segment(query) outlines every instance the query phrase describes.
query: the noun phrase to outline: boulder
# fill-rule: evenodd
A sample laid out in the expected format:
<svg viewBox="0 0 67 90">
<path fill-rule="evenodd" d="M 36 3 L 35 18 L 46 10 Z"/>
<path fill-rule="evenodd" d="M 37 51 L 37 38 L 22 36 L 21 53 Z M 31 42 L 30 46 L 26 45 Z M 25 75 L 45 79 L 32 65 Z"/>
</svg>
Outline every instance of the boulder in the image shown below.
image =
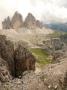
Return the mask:
<svg viewBox="0 0 67 90">
<path fill-rule="evenodd" d="M 22 75 L 23 72 L 27 70 L 27 71 L 31 70 L 35 70 L 35 62 L 36 60 L 34 56 L 25 48 L 21 45 L 19 45 L 16 49 L 14 53 L 14 57 L 15 65 L 15 74 L 17 77 Z"/>
<path fill-rule="evenodd" d="M 23 26 L 23 22 L 22 15 L 20 13 L 16 12 L 15 12 L 14 16 L 13 16 L 11 21 L 12 27 L 13 29 L 17 29 L 22 27 Z"/>
</svg>

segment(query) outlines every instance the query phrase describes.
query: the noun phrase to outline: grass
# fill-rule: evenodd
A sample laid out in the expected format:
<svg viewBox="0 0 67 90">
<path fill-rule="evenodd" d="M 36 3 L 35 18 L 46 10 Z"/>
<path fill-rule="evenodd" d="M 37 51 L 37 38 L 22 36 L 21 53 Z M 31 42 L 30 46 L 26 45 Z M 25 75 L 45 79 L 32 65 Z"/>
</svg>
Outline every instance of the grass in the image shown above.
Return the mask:
<svg viewBox="0 0 67 90">
<path fill-rule="evenodd" d="M 60 31 L 56 31 L 52 34 L 50 34 L 50 37 L 56 38 L 57 36 L 57 38 L 61 36 L 62 35 L 67 34 L 64 32 Z"/>
<path fill-rule="evenodd" d="M 37 61 L 37 63 L 38 63 L 42 66 L 46 64 L 47 64 L 51 63 L 51 59 L 50 61 L 48 53 L 44 50 L 40 48 L 31 48 L 30 50 L 35 57 L 36 57 Z"/>
</svg>

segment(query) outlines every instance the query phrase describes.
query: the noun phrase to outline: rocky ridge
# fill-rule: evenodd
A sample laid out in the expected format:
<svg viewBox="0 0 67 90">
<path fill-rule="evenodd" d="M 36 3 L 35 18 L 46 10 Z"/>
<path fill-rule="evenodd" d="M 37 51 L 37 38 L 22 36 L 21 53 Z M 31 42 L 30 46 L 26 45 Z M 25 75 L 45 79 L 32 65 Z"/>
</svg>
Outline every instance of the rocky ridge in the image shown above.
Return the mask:
<svg viewBox="0 0 67 90">
<path fill-rule="evenodd" d="M 10 17 L 7 17 L 2 23 L 3 30 L 4 29 L 17 29 L 22 27 L 31 28 L 32 29 L 38 27 L 38 28 L 42 28 L 43 27 L 42 23 L 38 20 L 36 20 L 36 18 L 30 13 L 28 13 L 28 14 L 24 22 L 23 23 L 23 18 L 21 14 L 17 12 L 16 11 L 12 18 L 10 21 Z"/>
</svg>

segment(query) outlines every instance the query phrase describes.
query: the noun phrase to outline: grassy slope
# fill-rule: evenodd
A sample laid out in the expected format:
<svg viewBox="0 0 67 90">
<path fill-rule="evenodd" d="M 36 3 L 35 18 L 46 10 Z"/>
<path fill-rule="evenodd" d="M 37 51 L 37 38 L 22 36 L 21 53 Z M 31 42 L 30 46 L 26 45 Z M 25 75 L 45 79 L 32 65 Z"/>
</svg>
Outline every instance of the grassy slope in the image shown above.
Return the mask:
<svg viewBox="0 0 67 90">
<path fill-rule="evenodd" d="M 39 48 L 31 48 L 30 50 L 35 57 L 36 57 L 37 61 L 37 63 L 43 66 L 43 65 L 51 63 L 51 59 L 50 61 L 49 56 L 47 53 L 47 51 L 46 53 L 43 49 Z"/>
<path fill-rule="evenodd" d="M 57 38 L 61 36 L 62 35 L 66 34 L 66 32 L 58 31 L 53 32 L 55 33 L 48 35 L 51 37 L 56 38 L 57 36 Z"/>
</svg>

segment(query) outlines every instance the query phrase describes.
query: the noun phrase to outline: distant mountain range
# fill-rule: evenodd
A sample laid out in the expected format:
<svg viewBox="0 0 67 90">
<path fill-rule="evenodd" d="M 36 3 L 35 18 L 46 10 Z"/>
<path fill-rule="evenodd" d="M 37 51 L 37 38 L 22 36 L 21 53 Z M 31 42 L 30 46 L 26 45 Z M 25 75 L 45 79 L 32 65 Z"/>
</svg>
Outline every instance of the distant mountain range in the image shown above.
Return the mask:
<svg viewBox="0 0 67 90">
<path fill-rule="evenodd" d="M 28 13 L 28 14 L 24 21 L 23 20 L 23 16 L 19 13 L 16 11 L 11 19 L 9 16 L 2 21 L 2 28 L 5 29 L 16 29 L 24 27 L 33 29 L 37 27 L 40 28 L 42 28 L 43 27 L 42 22 L 41 22 L 34 17 L 32 13 Z"/>
<path fill-rule="evenodd" d="M 51 29 L 58 31 L 62 31 L 67 32 L 67 23 L 54 22 L 50 22 L 52 23 L 45 24 L 45 26 Z"/>
</svg>

